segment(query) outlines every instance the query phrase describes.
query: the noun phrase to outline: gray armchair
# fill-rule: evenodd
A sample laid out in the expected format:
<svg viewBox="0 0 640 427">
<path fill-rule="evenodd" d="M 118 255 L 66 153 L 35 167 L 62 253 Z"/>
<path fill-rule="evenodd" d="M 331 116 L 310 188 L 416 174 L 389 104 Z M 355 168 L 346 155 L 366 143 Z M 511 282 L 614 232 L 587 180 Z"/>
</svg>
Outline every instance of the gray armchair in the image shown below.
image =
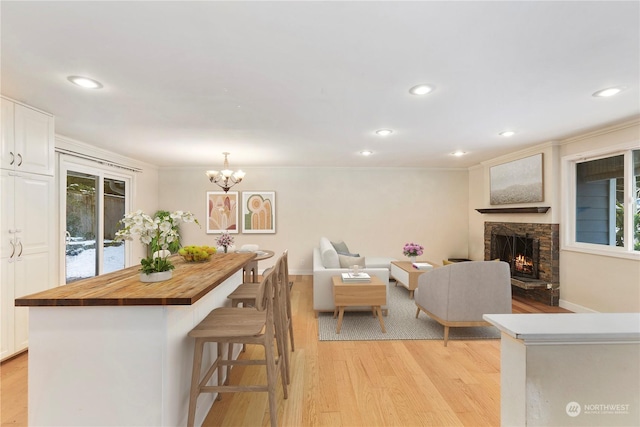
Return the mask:
<svg viewBox="0 0 640 427">
<path fill-rule="evenodd" d="M 487 261 L 472 261 L 456 263 L 428 271 L 418 277 L 418 284 L 414 297 L 417 308 L 416 319 L 422 309 L 430 317 L 444 326 L 444 346 L 448 343 L 449 327 L 489 326 L 491 325 L 482 319 L 483 314 L 503 314 L 512 312 L 511 286 L 509 265 L 505 262 Z"/>
</svg>

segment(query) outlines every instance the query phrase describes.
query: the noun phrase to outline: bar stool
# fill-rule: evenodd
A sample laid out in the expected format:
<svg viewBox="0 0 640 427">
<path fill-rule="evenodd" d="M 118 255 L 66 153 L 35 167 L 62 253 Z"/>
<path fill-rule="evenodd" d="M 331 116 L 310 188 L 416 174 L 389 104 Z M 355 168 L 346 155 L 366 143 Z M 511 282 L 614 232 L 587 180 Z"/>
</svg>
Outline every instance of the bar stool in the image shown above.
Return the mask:
<svg viewBox="0 0 640 427">
<path fill-rule="evenodd" d="M 283 350 L 279 348 L 277 358 L 274 349 L 274 333 L 277 323 L 282 321 L 276 313 L 276 283 L 278 276 L 278 264 L 265 275 L 259 285 L 254 308 L 216 308 L 189 332 L 188 336 L 195 338 L 194 356 L 187 425 L 191 427 L 194 423 L 197 398 L 202 393 L 218 393 L 218 400 L 221 392 L 249 392 L 266 391 L 269 395 L 270 422 L 272 427 L 277 427 L 277 412 L 276 389 L 280 372 L 284 399 L 288 398 L 284 360 L 282 356 Z M 229 367 L 235 365 L 266 365 L 267 385 L 229 385 Z M 265 358 L 258 360 L 235 360 L 223 357 L 222 344 L 228 344 L 231 348 L 234 343 L 245 344 L 258 344 L 264 347 Z M 216 359 L 201 378 L 203 352 L 205 343 L 216 343 L 217 349 Z M 217 370 L 217 386 L 206 385 Z"/>
<path fill-rule="evenodd" d="M 291 288 L 293 283 L 289 281 L 288 256 L 288 250 L 284 250 L 281 260 L 283 264 L 280 273 L 283 277 L 282 281 L 286 288 L 286 329 L 288 330 L 291 347 L 291 352 L 295 351 L 294 338 L 292 317 L 291 296 Z"/>
<path fill-rule="evenodd" d="M 291 351 L 295 351 L 292 317 L 289 276 L 288 271 L 288 250 L 285 250 L 276 263 L 278 267 L 277 290 L 278 301 L 283 302 L 277 306 L 281 310 L 282 324 L 276 329 L 276 338 L 281 341 L 280 347 L 284 348 L 285 370 L 287 374 L 287 383 L 290 384 L 290 367 L 288 351 L 287 332 L 288 334 L 291 347 Z M 257 284 L 253 283 L 243 283 L 236 288 L 227 298 L 231 299 L 231 306 L 235 307 L 241 304 L 245 307 L 251 307 L 255 305 L 255 301 L 257 290 Z"/>
</svg>

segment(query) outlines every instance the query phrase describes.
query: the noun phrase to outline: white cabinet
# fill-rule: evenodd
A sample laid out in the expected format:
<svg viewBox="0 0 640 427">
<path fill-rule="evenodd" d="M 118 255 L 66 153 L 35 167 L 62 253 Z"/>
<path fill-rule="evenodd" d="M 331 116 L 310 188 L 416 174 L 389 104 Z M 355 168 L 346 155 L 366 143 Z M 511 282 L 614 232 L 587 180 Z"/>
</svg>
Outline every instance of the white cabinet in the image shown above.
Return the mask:
<svg viewBox="0 0 640 427">
<path fill-rule="evenodd" d="M 1 116 L 0 153 L 0 167 L 3 169 L 48 175 L 54 175 L 54 120 L 53 116 L 6 98 L 1 98 Z"/>
<path fill-rule="evenodd" d="M 54 151 L 54 116 L 1 96 L 0 101 L 0 195 L 1 199 L 0 210 L 0 359 L 4 359 L 26 348 L 28 343 L 28 309 L 14 306 L 15 298 L 50 288 L 56 283 L 55 244 L 55 222 Z"/>
<path fill-rule="evenodd" d="M 0 249 L 0 276 L 1 280 L 0 309 L 1 325 L 0 360 L 26 348 L 28 341 L 28 309 L 14 306 L 15 298 L 48 289 L 54 286 L 56 281 L 54 251 L 50 248 L 54 246 L 55 232 L 55 208 L 54 177 L 32 174 L 23 174 L 2 170 L 0 174 L 0 187 L 2 194 L 2 205 L 0 211 L 1 242 Z"/>
</svg>

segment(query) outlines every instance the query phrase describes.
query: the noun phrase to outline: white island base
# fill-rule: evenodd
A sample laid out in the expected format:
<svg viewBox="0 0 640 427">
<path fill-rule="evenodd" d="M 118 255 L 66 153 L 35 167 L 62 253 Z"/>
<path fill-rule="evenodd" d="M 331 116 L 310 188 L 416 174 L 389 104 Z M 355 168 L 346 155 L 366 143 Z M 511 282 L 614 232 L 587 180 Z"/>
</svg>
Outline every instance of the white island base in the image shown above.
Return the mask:
<svg viewBox="0 0 640 427">
<path fill-rule="evenodd" d="M 501 425 L 509 426 L 640 426 L 640 313 L 621 314 L 599 313 L 595 314 L 518 314 L 486 315 L 482 317 L 501 330 Z"/>
<path fill-rule="evenodd" d="M 49 426 L 186 426 L 193 357 L 193 341 L 186 334 L 214 308 L 229 304 L 227 297 L 243 279 L 240 269 L 193 305 L 138 306 L 109 306 L 29 307 L 30 324 L 29 365 L 29 425 Z M 196 424 L 201 425 L 213 402 L 214 394 L 203 394 L 198 401 Z"/>
</svg>

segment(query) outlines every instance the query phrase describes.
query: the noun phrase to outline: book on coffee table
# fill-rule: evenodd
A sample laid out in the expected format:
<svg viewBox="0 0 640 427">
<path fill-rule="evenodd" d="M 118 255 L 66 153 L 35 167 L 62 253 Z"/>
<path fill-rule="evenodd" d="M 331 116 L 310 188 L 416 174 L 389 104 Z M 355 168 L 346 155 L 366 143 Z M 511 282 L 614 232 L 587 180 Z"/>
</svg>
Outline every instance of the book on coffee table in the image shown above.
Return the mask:
<svg viewBox="0 0 640 427">
<path fill-rule="evenodd" d="M 371 281 L 371 277 L 366 273 L 358 273 L 357 275 L 352 273 L 343 273 L 341 274 L 342 278 L 342 282 L 369 282 Z"/>
<path fill-rule="evenodd" d="M 416 268 L 420 270 L 429 270 L 433 268 L 433 267 L 431 264 L 423 262 L 416 262 L 412 263 L 413 267 Z"/>
</svg>

